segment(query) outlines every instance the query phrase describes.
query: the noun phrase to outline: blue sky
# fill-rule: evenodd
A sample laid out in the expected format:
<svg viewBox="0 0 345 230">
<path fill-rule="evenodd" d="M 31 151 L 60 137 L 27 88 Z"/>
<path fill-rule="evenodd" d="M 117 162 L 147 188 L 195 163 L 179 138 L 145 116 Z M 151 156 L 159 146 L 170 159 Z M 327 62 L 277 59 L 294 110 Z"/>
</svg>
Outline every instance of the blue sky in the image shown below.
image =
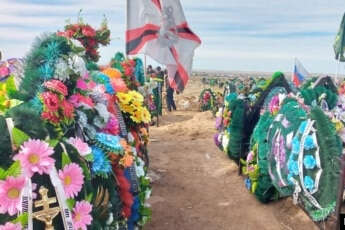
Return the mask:
<svg viewBox="0 0 345 230">
<path fill-rule="evenodd" d="M 191 0 L 181 0 L 188 21 L 192 29 L 199 35 L 203 42 L 201 46 L 195 52 L 194 69 L 229 70 L 270 71 L 280 70 L 285 71 L 292 71 L 294 57 L 298 57 L 310 72 L 334 73 L 336 69 L 336 64 L 332 47 L 345 7 L 343 0 L 335 0 L 329 1 L 319 0 Z M 85 21 L 94 26 L 99 26 L 105 14 L 108 19 L 110 28 L 112 32 L 112 41 L 110 46 L 101 49 L 102 62 L 106 62 L 113 56 L 116 51 L 124 51 L 125 11 L 125 0 L 0 0 L 0 48 L 4 54 L 5 58 L 14 57 L 22 57 L 27 53 L 35 37 L 44 32 L 52 32 L 63 29 L 66 19 L 76 20 L 80 8 L 84 10 L 82 14 Z M 342 67 L 341 71 L 345 72 Z"/>
</svg>

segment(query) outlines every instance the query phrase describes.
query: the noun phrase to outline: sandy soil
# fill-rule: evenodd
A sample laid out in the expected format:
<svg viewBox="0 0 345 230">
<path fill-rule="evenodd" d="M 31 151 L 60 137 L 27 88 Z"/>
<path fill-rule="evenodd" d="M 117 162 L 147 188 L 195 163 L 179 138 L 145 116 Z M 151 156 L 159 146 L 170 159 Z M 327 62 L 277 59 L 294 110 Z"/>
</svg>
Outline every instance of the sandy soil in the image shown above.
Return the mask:
<svg viewBox="0 0 345 230">
<path fill-rule="evenodd" d="M 244 186 L 243 177 L 238 176 L 238 168 L 224 153 L 217 149 L 213 142 L 214 126 L 214 119 L 210 112 L 196 112 L 197 105 L 193 101 L 193 96 L 198 96 L 202 88 L 201 82 L 192 81 L 184 94 L 178 96 L 179 101 L 189 101 L 189 107 L 184 111 L 178 111 L 170 113 L 165 113 L 160 121 L 160 127 L 151 127 L 151 142 L 149 146 L 150 162 L 150 174 L 153 180 L 153 193 L 149 202 L 153 209 L 152 221 L 143 229 L 148 230 L 211 230 L 254 229 L 258 230 L 265 229 L 290 229 L 297 230 L 318 229 L 299 207 L 294 206 L 290 198 L 266 205 L 259 202 L 248 191 Z"/>
</svg>

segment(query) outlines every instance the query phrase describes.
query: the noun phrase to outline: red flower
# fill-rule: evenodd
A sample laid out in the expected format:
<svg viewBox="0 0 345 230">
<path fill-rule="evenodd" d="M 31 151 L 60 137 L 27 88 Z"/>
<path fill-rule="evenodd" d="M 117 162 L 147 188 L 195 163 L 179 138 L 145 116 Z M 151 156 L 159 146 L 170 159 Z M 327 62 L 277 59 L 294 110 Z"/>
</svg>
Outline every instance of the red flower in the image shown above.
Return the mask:
<svg viewBox="0 0 345 230">
<path fill-rule="evenodd" d="M 55 114 L 57 113 L 51 112 L 43 112 L 41 115 L 41 117 L 45 120 L 47 120 L 51 122 L 51 123 L 58 124 L 59 122 L 59 117 Z"/>
<path fill-rule="evenodd" d="M 97 43 L 96 43 L 95 39 L 89 38 L 88 40 L 87 38 L 88 47 L 95 47 Z"/>
<path fill-rule="evenodd" d="M 91 26 L 87 25 L 86 25 L 82 27 L 82 34 L 87 37 L 94 37 L 96 36 L 96 32 Z"/>
<path fill-rule="evenodd" d="M 68 93 L 67 88 L 61 81 L 57 80 L 52 80 L 45 82 L 44 85 L 46 88 L 52 91 L 62 94 L 64 96 L 66 96 Z"/>
<path fill-rule="evenodd" d="M 63 114 L 66 118 L 71 119 L 74 117 L 74 109 L 73 105 L 69 102 L 65 100 L 63 100 L 61 104 L 61 108 L 63 109 Z"/>
<path fill-rule="evenodd" d="M 73 37 L 75 33 L 75 31 L 71 29 L 69 29 L 65 31 L 65 36 L 69 38 Z"/>
<path fill-rule="evenodd" d="M 53 93 L 49 92 L 45 92 L 41 94 L 41 96 L 43 100 L 44 104 L 50 112 L 57 111 L 59 107 L 59 99 L 57 95 Z"/>
</svg>

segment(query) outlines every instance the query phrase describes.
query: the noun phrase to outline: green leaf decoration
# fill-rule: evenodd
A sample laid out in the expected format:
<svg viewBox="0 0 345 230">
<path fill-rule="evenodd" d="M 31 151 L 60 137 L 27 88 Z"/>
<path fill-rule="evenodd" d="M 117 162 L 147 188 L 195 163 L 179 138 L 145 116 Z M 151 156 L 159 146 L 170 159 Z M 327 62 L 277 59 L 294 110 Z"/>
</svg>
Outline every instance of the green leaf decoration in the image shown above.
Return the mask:
<svg viewBox="0 0 345 230">
<path fill-rule="evenodd" d="M 71 160 L 67 154 L 68 153 L 62 153 L 62 167 L 66 166 L 66 165 L 71 163 Z"/>
<path fill-rule="evenodd" d="M 93 154 L 89 154 L 85 156 L 84 155 L 84 159 L 87 161 L 92 162 L 93 160 Z"/>
<path fill-rule="evenodd" d="M 4 169 L 0 168 L 0 180 L 4 180 L 6 177 L 6 171 Z"/>
<path fill-rule="evenodd" d="M 3 170 L 5 169 L 0 168 L 0 180 L 4 180 L 9 176 L 17 177 L 18 176 L 21 174 L 21 168 L 20 163 L 19 161 L 15 161 L 9 168 L 8 170 Z"/>
<path fill-rule="evenodd" d="M 146 207 L 141 207 L 140 210 L 140 214 L 143 216 L 151 216 L 152 212 L 150 208 Z"/>
<path fill-rule="evenodd" d="M 94 193 L 89 193 L 91 194 L 88 194 L 85 200 L 89 202 L 90 204 L 92 202 L 93 194 Z"/>
<path fill-rule="evenodd" d="M 25 133 L 19 129 L 15 127 L 14 127 L 12 131 L 12 133 L 14 144 L 16 147 L 20 147 L 25 141 L 29 140 L 30 137 Z"/>
<path fill-rule="evenodd" d="M 69 209 L 72 210 L 74 208 L 76 201 L 73 199 L 67 199 L 66 202 Z"/>
<path fill-rule="evenodd" d="M 48 141 L 49 146 L 53 148 L 57 147 L 56 146 L 59 142 L 60 141 L 56 139 L 52 139 Z"/>
<path fill-rule="evenodd" d="M 12 223 L 20 223 L 22 227 L 23 226 L 26 226 L 28 223 L 28 213 L 26 212 L 24 213 L 23 213 L 17 217 L 17 218 L 12 221 Z"/>
<path fill-rule="evenodd" d="M 20 175 L 21 173 L 21 166 L 19 161 L 15 161 L 6 172 L 6 176 L 11 176 L 16 177 Z"/>
</svg>

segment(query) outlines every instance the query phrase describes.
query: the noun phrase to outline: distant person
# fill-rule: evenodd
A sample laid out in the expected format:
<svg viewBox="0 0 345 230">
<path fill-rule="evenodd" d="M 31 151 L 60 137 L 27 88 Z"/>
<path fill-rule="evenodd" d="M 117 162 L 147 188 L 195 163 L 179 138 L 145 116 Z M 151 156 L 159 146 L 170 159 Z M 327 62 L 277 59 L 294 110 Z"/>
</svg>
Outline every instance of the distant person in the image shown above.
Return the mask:
<svg viewBox="0 0 345 230">
<path fill-rule="evenodd" d="M 161 68 L 159 65 L 156 69 L 156 77 L 163 81 L 164 81 L 164 70 L 163 72 Z"/>
<path fill-rule="evenodd" d="M 165 79 L 166 89 L 167 96 L 166 97 L 166 101 L 169 113 L 170 112 L 173 110 L 171 109 L 176 110 L 176 105 L 174 99 L 174 90 L 171 86 L 168 80 L 168 76 L 166 75 Z"/>
<path fill-rule="evenodd" d="M 150 77 L 152 77 L 152 74 L 154 74 L 154 69 L 153 71 L 152 65 L 148 65 L 146 72 L 146 74 Z"/>
</svg>

